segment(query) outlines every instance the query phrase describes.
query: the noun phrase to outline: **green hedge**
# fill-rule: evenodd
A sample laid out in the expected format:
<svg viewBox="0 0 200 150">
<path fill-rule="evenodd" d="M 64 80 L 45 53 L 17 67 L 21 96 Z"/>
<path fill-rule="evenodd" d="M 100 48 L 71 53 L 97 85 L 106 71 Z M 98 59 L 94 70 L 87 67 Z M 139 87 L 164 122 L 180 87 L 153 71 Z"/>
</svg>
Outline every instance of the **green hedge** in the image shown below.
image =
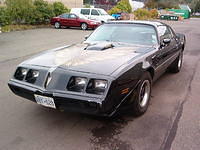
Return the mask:
<svg viewBox="0 0 200 150">
<path fill-rule="evenodd" d="M 57 16 L 66 12 L 69 12 L 70 10 L 64 6 L 64 4 L 60 2 L 54 2 L 53 5 L 53 9 L 55 16 Z"/>
<path fill-rule="evenodd" d="M 11 19 L 9 14 L 6 8 L 7 7 L 0 7 L 0 25 L 4 26 L 7 25 L 11 24 Z"/>
<path fill-rule="evenodd" d="M 6 0 L 5 4 L 7 5 L 4 7 L 0 7 L 0 25 L 3 26 L 13 24 L 34 24 L 32 25 L 39 24 L 44 24 L 49 23 L 49 22 L 52 17 L 57 16 L 66 12 L 69 12 L 69 9 L 66 8 L 63 3 L 59 2 L 55 2 L 52 4 L 47 2 L 43 0 Z"/>
<path fill-rule="evenodd" d="M 143 20 L 156 19 L 158 16 L 158 11 L 155 9 L 150 10 L 143 8 L 139 8 L 141 9 L 136 9 L 138 10 L 134 11 L 135 19 L 139 20 Z"/>
<path fill-rule="evenodd" d="M 123 12 L 130 13 L 132 12 L 132 8 L 129 2 L 129 0 L 122 0 L 118 2 L 117 5 L 110 10 L 109 11 L 109 12 L 107 13 L 112 14 Z"/>
</svg>

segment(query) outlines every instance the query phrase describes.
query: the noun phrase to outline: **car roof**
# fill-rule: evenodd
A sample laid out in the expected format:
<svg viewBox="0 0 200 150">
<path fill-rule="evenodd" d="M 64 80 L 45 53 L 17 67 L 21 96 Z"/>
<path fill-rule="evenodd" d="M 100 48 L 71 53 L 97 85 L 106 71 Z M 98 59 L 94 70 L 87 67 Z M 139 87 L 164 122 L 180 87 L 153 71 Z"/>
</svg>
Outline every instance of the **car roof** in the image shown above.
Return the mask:
<svg viewBox="0 0 200 150">
<path fill-rule="evenodd" d="M 105 24 L 139 24 L 152 25 L 156 27 L 165 25 L 167 24 L 157 21 L 136 21 L 126 20 L 123 20 L 119 21 L 110 21 Z"/>
<path fill-rule="evenodd" d="M 101 9 L 103 8 L 71 8 L 71 10 L 74 9 Z M 103 9 L 103 10 L 104 10 L 105 9 Z"/>
</svg>

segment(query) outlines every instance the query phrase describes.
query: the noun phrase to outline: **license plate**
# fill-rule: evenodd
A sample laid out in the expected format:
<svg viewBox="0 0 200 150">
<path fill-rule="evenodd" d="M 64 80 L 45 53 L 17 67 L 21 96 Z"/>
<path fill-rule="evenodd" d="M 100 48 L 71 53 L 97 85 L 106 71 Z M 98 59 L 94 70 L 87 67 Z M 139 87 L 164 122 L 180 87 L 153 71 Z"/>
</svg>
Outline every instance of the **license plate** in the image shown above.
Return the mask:
<svg viewBox="0 0 200 150">
<path fill-rule="evenodd" d="M 37 103 L 38 104 L 43 105 L 43 106 L 52 108 L 56 109 L 55 102 L 54 104 L 54 99 L 50 97 L 43 96 L 39 95 L 34 95 L 35 99 Z"/>
</svg>

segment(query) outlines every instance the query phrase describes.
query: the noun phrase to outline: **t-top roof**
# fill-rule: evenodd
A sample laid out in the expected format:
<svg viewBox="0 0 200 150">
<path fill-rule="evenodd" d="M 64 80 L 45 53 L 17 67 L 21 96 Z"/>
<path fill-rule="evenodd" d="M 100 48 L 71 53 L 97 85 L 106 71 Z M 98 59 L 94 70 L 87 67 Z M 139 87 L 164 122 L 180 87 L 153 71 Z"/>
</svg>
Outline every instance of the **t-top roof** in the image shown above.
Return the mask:
<svg viewBox="0 0 200 150">
<path fill-rule="evenodd" d="M 106 23 L 109 24 L 143 24 L 152 25 L 158 27 L 156 26 L 166 25 L 164 23 L 157 21 L 135 21 L 127 20 L 123 20 L 121 21 L 111 21 Z"/>
</svg>

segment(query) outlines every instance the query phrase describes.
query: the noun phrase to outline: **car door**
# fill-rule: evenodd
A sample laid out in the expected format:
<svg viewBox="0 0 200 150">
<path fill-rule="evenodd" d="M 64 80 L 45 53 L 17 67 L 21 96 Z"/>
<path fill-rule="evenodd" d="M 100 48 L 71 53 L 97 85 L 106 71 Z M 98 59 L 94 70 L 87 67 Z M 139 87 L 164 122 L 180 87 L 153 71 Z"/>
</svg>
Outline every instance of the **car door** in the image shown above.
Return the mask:
<svg viewBox="0 0 200 150">
<path fill-rule="evenodd" d="M 180 52 L 178 51 L 182 49 L 182 46 L 180 42 L 175 33 L 171 27 L 169 27 L 169 29 L 171 33 L 172 37 L 174 41 L 174 45 L 173 48 L 174 46 L 173 53 L 175 53 Z"/>
<path fill-rule="evenodd" d="M 78 21 L 78 16 L 77 16 L 74 14 L 69 14 L 68 22 L 70 27 L 76 27 L 80 26 L 80 23 Z"/>
<path fill-rule="evenodd" d="M 91 15 L 90 19 L 95 20 L 99 20 L 100 16 L 99 12 L 95 9 L 92 9 L 91 11 Z"/>
<path fill-rule="evenodd" d="M 160 44 L 159 49 L 152 57 L 152 61 L 154 65 L 155 69 L 155 72 L 156 78 L 160 76 L 163 72 L 165 72 L 168 66 L 174 61 L 176 57 L 177 47 L 177 42 L 174 35 L 173 35 L 168 26 L 164 25 L 160 26 L 158 26 L 158 33 L 160 40 Z"/>
<path fill-rule="evenodd" d="M 60 17 L 60 22 L 62 26 L 69 26 L 69 21 L 68 20 L 69 14 L 62 14 Z"/>
</svg>

